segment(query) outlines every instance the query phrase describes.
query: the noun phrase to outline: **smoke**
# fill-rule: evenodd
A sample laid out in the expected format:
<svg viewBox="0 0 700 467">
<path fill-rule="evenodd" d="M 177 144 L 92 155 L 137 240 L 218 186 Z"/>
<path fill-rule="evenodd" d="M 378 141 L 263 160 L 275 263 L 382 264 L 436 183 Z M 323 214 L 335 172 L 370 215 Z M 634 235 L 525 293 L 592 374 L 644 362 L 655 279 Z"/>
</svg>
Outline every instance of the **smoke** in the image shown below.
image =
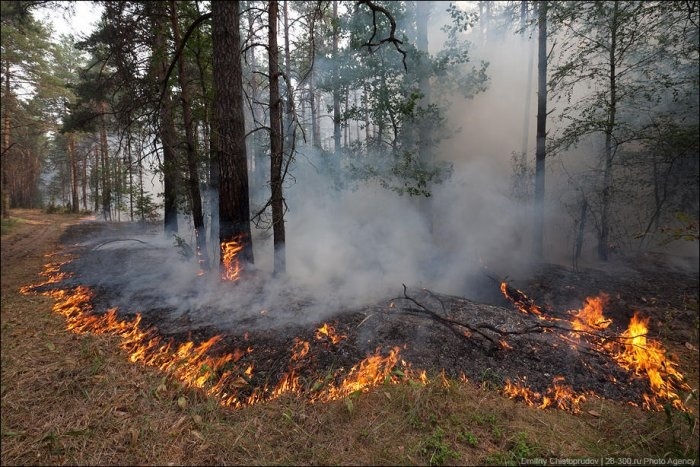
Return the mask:
<svg viewBox="0 0 700 467">
<path fill-rule="evenodd" d="M 117 306 L 126 311 L 167 312 L 171 331 L 211 326 L 221 328 L 245 325 L 246 329 L 320 321 L 338 312 L 400 295 L 404 284 L 483 301 L 499 295 L 498 284 L 491 279 L 526 277 L 531 266 L 533 208 L 530 199 L 516 200 L 511 196 L 513 179 L 512 154 L 525 151 L 534 166 L 536 98 L 534 91 L 536 79 L 528 80 L 527 71 L 534 39 L 528 42 L 516 35 L 506 36 L 476 50 L 474 60 L 481 58 L 489 60 L 490 89 L 468 100 L 449 95 L 452 104 L 445 125 L 459 132 L 435 149 L 435 159 L 454 164 L 451 178 L 432 188 L 432 196 L 426 201 L 395 193 L 372 181 L 357 183 L 327 176 L 321 156 L 314 153 L 302 153 L 291 168 L 295 181 L 285 186 L 287 275 L 272 277 L 272 239 L 269 231 L 254 231 L 255 272 L 236 283 L 221 283 L 216 273 L 200 276 L 196 260 L 182 257 L 171 239 L 165 239 L 159 234 L 129 236 L 133 240 L 106 243 L 95 238 L 85 244 L 91 250 L 90 260 L 77 261 L 81 284 L 117 291 L 106 306 Z M 567 176 L 559 170 L 562 165 L 548 160 L 545 230 L 545 254 L 547 262 L 569 262 L 575 224 L 559 198 L 567 192 Z M 181 221 L 181 236 L 194 246 L 194 236 Z M 526 113 L 528 94 L 532 103 Z"/>
</svg>

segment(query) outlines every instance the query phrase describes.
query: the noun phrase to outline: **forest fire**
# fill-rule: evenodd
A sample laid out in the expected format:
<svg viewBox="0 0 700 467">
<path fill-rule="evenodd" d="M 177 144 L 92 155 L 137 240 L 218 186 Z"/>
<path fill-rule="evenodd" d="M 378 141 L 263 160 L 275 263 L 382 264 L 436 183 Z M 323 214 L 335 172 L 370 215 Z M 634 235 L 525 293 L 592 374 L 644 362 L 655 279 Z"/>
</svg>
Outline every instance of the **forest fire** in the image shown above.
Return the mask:
<svg viewBox="0 0 700 467">
<path fill-rule="evenodd" d="M 321 340 L 325 339 L 329 340 L 332 344 L 336 345 L 348 336 L 337 334 L 333 326 L 329 325 L 328 323 L 324 323 L 316 332 L 315 336 L 317 340 Z"/>
<path fill-rule="evenodd" d="M 427 382 L 426 373 L 415 373 L 404 361 L 402 370 L 395 369 L 399 361 L 399 347 L 394 347 L 384 356 L 380 348 L 355 365 L 346 374 L 342 368 L 335 370 L 331 378 L 318 378 L 313 385 L 314 390 L 305 394 L 301 379 L 301 369 L 312 348 L 310 342 L 296 337 L 290 351 L 289 368 L 271 388 L 267 383 L 256 386 L 252 383 L 255 376 L 255 366 L 249 357 L 254 356 L 254 348 L 250 346 L 246 349 L 237 348 L 230 352 L 221 352 L 222 337 L 217 335 L 199 343 L 188 341 L 180 343 L 160 336 L 155 329 L 142 325 L 142 315 L 138 314 L 132 319 L 119 318 L 117 308 L 112 308 L 102 315 L 94 313 L 93 305 L 94 293 L 87 287 L 79 286 L 71 289 L 56 289 L 43 293 L 55 299 L 53 310 L 65 317 L 67 329 L 78 334 L 88 333 L 117 335 L 121 340 L 119 347 L 127 353 L 131 362 L 156 367 L 173 375 L 187 386 L 204 390 L 206 394 L 217 397 L 222 405 L 236 408 L 279 397 L 288 392 L 306 397 L 310 401 L 328 401 L 342 398 L 356 391 L 364 391 L 371 387 L 387 382 L 396 383 L 409 378 Z M 347 336 L 337 333 L 333 326 L 325 323 L 315 331 L 318 342 L 340 343 Z M 32 286 L 23 287 L 23 293 L 30 293 L 43 286 L 57 281 L 49 274 L 47 282 Z M 47 271 L 60 274 L 54 265 L 47 265 Z"/>
<path fill-rule="evenodd" d="M 509 286 L 506 282 L 501 282 L 500 289 L 504 296 L 513 303 L 516 308 L 523 313 L 528 314 L 533 314 L 539 317 L 543 316 L 542 310 L 530 299 L 522 292 Z"/>
<path fill-rule="evenodd" d="M 340 345 L 350 337 L 336 329 L 338 323 L 325 322 L 314 330 L 289 340 L 279 340 L 277 345 L 285 346 L 274 360 L 287 359 L 282 372 L 276 363 L 273 370 L 264 364 L 270 351 L 278 352 L 261 344 L 249 332 L 241 333 L 241 340 L 216 335 L 197 342 L 189 338 L 183 342 L 162 336 L 157 329 L 144 324 L 141 313 L 131 318 L 121 316 L 116 307 L 102 314 L 96 312 L 93 305 L 95 295 L 88 287 L 78 286 L 73 288 L 41 289 L 56 300 L 53 309 L 65 317 L 67 328 L 73 332 L 117 335 L 121 340 L 119 347 L 127 353 L 131 362 L 152 366 L 172 375 L 189 387 L 197 388 L 218 399 L 222 405 L 236 408 L 292 394 L 312 402 L 325 402 L 346 397 L 355 392 L 362 392 L 378 385 L 409 380 L 428 383 L 425 371 L 413 370 L 410 364 L 401 359 L 399 346 L 379 346 L 351 363 L 334 365 L 324 370 L 318 366 L 321 361 L 334 361 L 347 346 Z M 543 331 L 551 332 L 568 343 L 585 341 L 594 350 L 608 358 L 609 364 L 649 383 L 649 394 L 639 394 L 642 408 L 658 410 L 666 400 L 679 410 L 685 410 L 679 391 L 690 389 L 675 364 L 667 358 L 661 343 L 647 338 L 648 320 L 635 314 L 628 329 L 616 336 L 611 334 L 612 321 L 604 316 L 603 309 L 609 299 L 605 294 L 587 298 L 582 309 L 572 313 L 568 320 L 549 316 L 522 292 L 502 283 L 501 289 L 520 311 L 531 317 Z M 569 384 L 565 375 L 559 373 L 544 390 L 535 390 L 528 386 L 528 377 L 507 378 L 503 393 L 508 397 L 523 400 L 529 405 L 543 409 L 552 407 L 576 413 L 580 412 L 582 402 L 598 391 L 576 389 Z M 50 263 L 45 269 L 46 283 L 23 288 L 24 293 L 35 291 L 48 284 L 55 284 L 64 276 L 59 263 Z M 235 280 L 239 273 L 235 255 L 241 248 L 233 243 L 226 260 L 231 267 L 230 280 Z M 504 334 L 497 342 L 502 352 L 517 352 L 518 347 Z M 387 310 L 398 310 L 392 300 L 387 305 Z M 614 383 L 616 377 L 607 378 Z"/>
<path fill-rule="evenodd" d="M 586 298 L 584 305 L 572 318 L 571 323 L 573 329 L 579 331 L 589 331 L 606 329 L 613 322 L 603 316 L 603 308 L 608 302 L 609 296 L 603 293 L 596 297 L 590 297 Z"/>
<path fill-rule="evenodd" d="M 236 281 L 240 279 L 241 267 L 240 261 L 237 256 L 238 254 L 243 248 L 242 244 L 236 240 L 233 240 L 221 243 L 221 253 L 224 269 L 222 276 L 223 279 L 229 281 Z"/>
<path fill-rule="evenodd" d="M 580 332 L 569 333 L 576 339 L 581 339 L 584 335 L 591 338 L 586 340 L 598 351 L 611 357 L 621 367 L 641 377 L 647 377 L 652 394 L 643 394 L 645 408 L 658 410 L 664 407 L 659 400 L 670 402 L 677 410 L 686 410 L 678 392 L 691 390 L 683 375 L 676 369 L 677 364 L 665 356 L 666 352 L 661 343 L 647 338 L 649 319 L 641 317 L 638 312 L 634 314 L 626 330 L 617 336 L 610 336 L 602 332 L 610 327 L 612 320 L 605 317 L 603 311 L 610 298 L 607 294 L 602 293 L 595 297 L 587 297 L 582 309 L 572 312 L 572 317 L 568 323 L 572 330 Z M 521 384 L 514 385 L 508 381 L 503 392 L 511 398 L 521 398 L 529 404 L 544 408 L 552 405 L 552 397 L 531 391 L 525 386 Z M 513 289 L 502 284 L 501 289 L 504 294 L 520 311 L 527 312 L 532 311 L 536 314 L 541 311 L 534 302 L 516 289 L 517 294 L 509 293 Z M 563 378 L 553 380 L 553 386 L 548 389 L 547 394 L 552 393 L 556 402 L 560 399 L 562 394 L 576 394 L 561 385 Z M 563 398 L 570 403 L 572 410 L 585 399 L 582 395 L 574 396 L 570 395 Z M 571 339 L 565 334 L 558 335 L 567 342 Z M 565 322 L 556 318 L 544 317 L 548 320 Z"/>
<path fill-rule="evenodd" d="M 585 394 L 578 394 L 569 386 L 564 384 L 565 378 L 562 376 L 557 376 L 553 378 L 552 385 L 548 387 L 544 394 L 530 390 L 527 386 L 521 383 L 514 384 L 507 380 L 503 390 L 504 394 L 513 399 L 521 399 L 529 405 L 544 409 L 550 407 L 554 407 L 574 413 L 579 413 L 581 409 L 580 404 L 586 400 Z"/>
</svg>

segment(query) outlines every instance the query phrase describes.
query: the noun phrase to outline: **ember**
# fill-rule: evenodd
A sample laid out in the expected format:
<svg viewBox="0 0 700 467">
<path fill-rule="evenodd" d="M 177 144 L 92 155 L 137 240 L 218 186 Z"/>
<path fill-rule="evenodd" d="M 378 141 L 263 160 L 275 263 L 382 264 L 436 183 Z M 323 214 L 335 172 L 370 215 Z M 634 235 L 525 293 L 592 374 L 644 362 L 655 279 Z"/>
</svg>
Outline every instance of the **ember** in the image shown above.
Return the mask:
<svg viewBox="0 0 700 467">
<path fill-rule="evenodd" d="M 324 323 L 316 332 L 315 337 L 319 340 L 328 339 L 332 344 L 336 345 L 348 336 L 342 335 L 338 335 L 335 330 L 333 326 L 329 325 L 328 323 Z"/>
</svg>

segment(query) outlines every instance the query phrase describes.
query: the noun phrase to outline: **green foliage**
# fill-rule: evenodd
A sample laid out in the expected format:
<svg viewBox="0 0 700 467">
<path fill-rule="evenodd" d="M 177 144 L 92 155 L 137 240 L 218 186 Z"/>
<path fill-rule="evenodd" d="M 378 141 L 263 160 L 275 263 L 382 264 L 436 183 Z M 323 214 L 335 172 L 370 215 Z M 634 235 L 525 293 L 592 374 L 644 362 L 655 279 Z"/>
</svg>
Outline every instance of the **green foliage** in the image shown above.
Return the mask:
<svg viewBox="0 0 700 467">
<path fill-rule="evenodd" d="M 142 221 L 149 222 L 157 222 L 160 218 L 159 211 L 160 205 L 154 202 L 151 193 L 145 193 L 142 195 L 139 193 L 135 195 L 135 212 Z"/>
<path fill-rule="evenodd" d="M 677 240 L 688 241 L 692 242 L 700 240 L 700 223 L 698 218 L 683 212 L 677 212 L 675 217 L 679 225 L 662 227 L 661 231 L 664 237 L 661 242 L 662 246 Z"/>
<path fill-rule="evenodd" d="M 428 461 L 428 465 L 443 465 L 451 459 L 458 459 L 459 455 L 445 440 L 445 435 L 444 431 L 441 427 L 437 426 L 431 435 L 420 446 L 419 451 Z"/>
<path fill-rule="evenodd" d="M 346 97 L 357 96 L 358 104 L 351 99 L 341 116 L 341 124 L 345 125 L 351 120 L 358 120 L 375 129 L 366 140 L 352 144 L 341 153 L 332 155 L 340 175 L 348 172 L 353 182 L 374 180 L 387 189 L 411 196 L 430 196 L 433 186 L 449 178 L 452 169 L 450 164 L 435 161 L 430 153 L 441 140 L 453 135 L 454 130 L 447 127 L 444 115 L 451 103 L 441 97 L 449 92 L 458 92 L 468 98 L 484 90 L 487 84 L 486 63 L 469 68 L 469 44 L 459 36 L 476 20 L 472 15 L 455 15 L 455 26 L 450 29 L 450 38 L 441 52 L 434 56 L 423 50 L 416 37 L 420 21 L 427 21 L 427 14 L 418 15 L 415 4 L 411 2 L 378 2 L 392 14 L 397 24 L 396 36 L 402 38 L 408 72 L 404 71 L 403 58 L 393 47 L 383 46 L 368 51 L 365 45 L 374 32 L 372 15 L 364 5 L 354 5 L 337 23 L 342 39 L 347 38 L 347 46 L 342 45 L 336 58 L 331 52 L 329 43 L 333 22 L 324 27 L 322 35 L 325 39 L 316 59 L 319 89 L 328 92 L 338 91 L 343 102 Z M 376 14 L 376 38 L 388 35 L 389 23 L 385 15 Z"/>
</svg>

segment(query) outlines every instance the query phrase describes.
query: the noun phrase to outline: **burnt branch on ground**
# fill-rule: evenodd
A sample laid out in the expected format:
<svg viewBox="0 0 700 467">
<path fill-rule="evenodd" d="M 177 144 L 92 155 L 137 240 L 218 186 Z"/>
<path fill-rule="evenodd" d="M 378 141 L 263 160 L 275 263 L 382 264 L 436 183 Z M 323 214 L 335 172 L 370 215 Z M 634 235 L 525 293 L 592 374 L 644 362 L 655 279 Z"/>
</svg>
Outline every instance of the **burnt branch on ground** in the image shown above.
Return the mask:
<svg viewBox="0 0 700 467">
<path fill-rule="evenodd" d="M 480 323 L 474 325 L 444 317 L 430 309 L 407 294 L 407 287 L 403 283 L 403 297 L 397 297 L 397 299 L 406 299 L 420 308 L 408 307 L 401 307 L 401 310 L 414 314 L 421 314 L 426 315 L 438 322 L 445 325 L 462 338 L 469 337 L 458 330 L 459 327 L 467 329 L 473 333 L 480 335 L 488 340 L 492 343 L 498 345 L 497 340 L 482 330 L 488 330 L 501 336 L 516 335 L 545 332 L 551 327 L 537 323 L 522 329 L 511 331 L 503 330 L 487 323 Z M 437 299 L 445 312 L 444 302 L 431 292 L 426 290 L 426 292 Z"/>
<path fill-rule="evenodd" d="M 400 307 L 401 310 L 414 315 L 427 316 L 439 323 L 446 326 L 459 337 L 467 339 L 469 336 L 459 329 L 466 329 L 485 338 L 493 344 L 499 344 L 498 340 L 483 331 L 488 330 L 502 337 L 557 331 L 561 334 L 572 333 L 588 336 L 598 340 L 601 345 L 609 341 L 636 347 L 643 347 L 633 342 L 633 338 L 647 335 L 647 333 L 631 336 L 627 336 L 619 334 L 611 334 L 584 329 L 574 329 L 568 322 L 562 321 L 565 325 L 552 322 L 535 322 L 527 326 L 514 330 L 504 330 L 487 323 L 472 324 L 447 318 L 430 309 L 408 294 L 406 285 L 402 283 L 403 289 L 403 297 L 398 297 L 393 300 L 407 300 L 419 307 Z M 436 294 L 426 289 L 422 290 L 440 303 L 443 313 L 447 312 L 444 302 Z M 535 303 L 517 289 L 510 288 L 510 290 L 518 293 L 519 298 L 525 301 Z M 593 353 L 586 350 L 579 349 L 587 353 Z"/>
</svg>

